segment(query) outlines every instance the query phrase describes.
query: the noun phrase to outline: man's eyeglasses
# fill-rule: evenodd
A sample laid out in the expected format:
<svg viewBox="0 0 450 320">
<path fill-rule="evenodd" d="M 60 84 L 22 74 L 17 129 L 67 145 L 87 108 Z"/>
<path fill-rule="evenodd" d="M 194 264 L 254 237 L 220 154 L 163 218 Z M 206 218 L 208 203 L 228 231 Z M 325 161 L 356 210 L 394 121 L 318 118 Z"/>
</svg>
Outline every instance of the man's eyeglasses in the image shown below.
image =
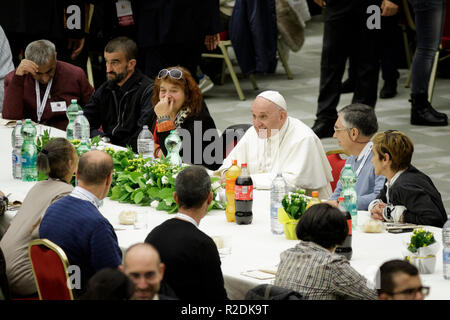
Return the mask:
<svg viewBox="0 0 450 320">
<path fill-rule="evenodd" d="M 168 75 L 172 78 L 178 80 L 182 78 L 183 74 L 181 70 L 175 68 L 170 70 L 166 69 L 163 69 L 159 72 L 157 77 L 158 79 L 162 79 L 168 76 Z"/>
<path fill-rule="evenodd" d="M 341 128 L 334 126 L 334 131 L 337 132 L 338 131 L 349 130 L 352 128 L 341 127 L 343 128 Z"/>
<path fill-rule="evenodd" d="M 403 290 L 399 292 L 394 292 L 390 294 L 393 295 L 397 295 L 402 294 L 408 296 L 414 296 L 419 292 L 425 297 L 429 294 L 430 290 L 430 287 L 426 287 L 423 286 L 416 288 L 411 288 Z"/>
</svg>

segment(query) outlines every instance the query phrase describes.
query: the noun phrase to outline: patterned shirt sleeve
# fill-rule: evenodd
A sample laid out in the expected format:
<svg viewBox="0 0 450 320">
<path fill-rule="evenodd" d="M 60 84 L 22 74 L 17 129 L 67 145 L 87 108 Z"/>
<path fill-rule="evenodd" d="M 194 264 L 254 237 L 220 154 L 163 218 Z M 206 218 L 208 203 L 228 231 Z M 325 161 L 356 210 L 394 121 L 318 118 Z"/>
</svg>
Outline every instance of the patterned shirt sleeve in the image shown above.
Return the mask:
<svg viewBox="0 0 450 320">
<path fill-rule="evenodd" d="M 377 292 L 374 289 L 370 289 L 367 285 L 367 280 L 352 267 L 347 260 L 340 260 L 342 259 L 334 261 L 329 265 L 333 274 L 331 286 L 337 296 L 342 296 L 348 299 L 377 300 L 378 298 Z"/>
</svg>

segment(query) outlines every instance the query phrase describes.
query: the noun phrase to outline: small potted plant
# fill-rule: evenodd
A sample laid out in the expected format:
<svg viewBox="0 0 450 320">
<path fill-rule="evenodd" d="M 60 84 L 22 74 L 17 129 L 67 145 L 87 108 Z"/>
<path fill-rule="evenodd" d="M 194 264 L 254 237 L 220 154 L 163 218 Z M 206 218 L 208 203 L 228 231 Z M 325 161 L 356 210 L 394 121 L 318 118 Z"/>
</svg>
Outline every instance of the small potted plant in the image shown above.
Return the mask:
<svg viewBox="0 0 450 320">
<path fill-rule="evenodd" d="M 414 230 L 411 236 L 410 241 L 407 245 L 407 253 L 405 258 L 412 264 L 416 266 L 421 274 L 430 274 L 434 272 L 436 263 L 436 257 L 435 255 L 439 248 L 439 245 L 436 241 L 432 232 L 421 229 L 423 228 L 419 228 Z"/>
<path fill-rule="evenodd" d="M 287 239 L 295 240 L 299 238 L 297 238 L 295 230 L 299 220 L 305 212 L 308 200 L 305 195 L 305 191 L 301 189 L 295 191 L 297 192 L 286 194 L 282 201 L 282 207 L 278 211 L 278 219 L 284 226 L 284 232 Z"/>
</svg>

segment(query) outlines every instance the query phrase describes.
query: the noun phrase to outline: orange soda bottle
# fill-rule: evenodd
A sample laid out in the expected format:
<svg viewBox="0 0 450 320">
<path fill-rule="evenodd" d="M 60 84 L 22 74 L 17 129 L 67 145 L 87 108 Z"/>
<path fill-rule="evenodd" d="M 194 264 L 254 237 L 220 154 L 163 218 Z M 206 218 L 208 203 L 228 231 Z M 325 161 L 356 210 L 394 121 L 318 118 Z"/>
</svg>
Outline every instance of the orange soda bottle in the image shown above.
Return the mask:
<svg viewBox="0 0 450 320">
<path fill-rule="evenodd" d="M 312 191 L 312 197 L 309 201 L 307 205 L 305 210 L 306 210 L 313 205 L 320 203 L 321 203 L 321 200 L 320 200 L 318 191 Z"/>
<path fill-rule="evenodd" d="M 232 165 L 226 172 L 225 176 L 226 180 L 226 187 L 225 187 L 227 203 L 225 212 L 226 214 L 226 218 L 228 222 L 235 222 L 235 182 L 237 177 L 241 174 L 241 170 L 237 164 L 237 160 L 233 160 Z"/>
</svg>

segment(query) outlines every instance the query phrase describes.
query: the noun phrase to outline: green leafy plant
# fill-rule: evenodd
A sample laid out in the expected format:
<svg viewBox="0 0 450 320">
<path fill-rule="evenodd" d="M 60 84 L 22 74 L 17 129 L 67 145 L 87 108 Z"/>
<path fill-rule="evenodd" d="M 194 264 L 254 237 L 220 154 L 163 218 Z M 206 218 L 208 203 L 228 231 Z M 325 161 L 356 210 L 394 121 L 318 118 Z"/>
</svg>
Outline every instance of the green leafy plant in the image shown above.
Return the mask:
<svg viewBox="0 0 450 320">
<path fill-rule="evenodd" d="M 308 201 L 305 195 L 305 190 L 300 189 L 295 192 L 288 194 L 284 196 L 282 201 L 282 205 L 287 214 L 293 219 L 297 220 L 301 218 L 304 213 L 306 209 L 307 203 Z"/>
<path fill-rule="evenodd" d="M 411 236 L 410 241 L 408 244 L 408 250 L 413 253 L 415 253 L 419 250 L 417 249 L 428 246 L 436 242 L 433 233 L 429 231 L 424 230 L 421 228 L 414 230 L 412 235 Z"/>
<path fill-rule="evenodd" d="M 135 155 L 131 149 L 115 151 L 109 147 L 104 150 L 113 157 L 114 166 L 113 181 L 109 193 L 110 199 L 125 203 L 131 203 L 144 206 L 150 205 L 158 210 L 166 211 L 169 213 L 174 213 L 178 211 L 178 206 L 173 198 L 173 193 L 175 190 L 175 180 L 178 173 L 183 170 L 183 167 L 172 166 L 166 159 L 153 159 L 155 160 L 144 159 L 140 156 Z M 224 204 L 219 201 L 213 200 L 208 209 L 224 209 Z M 212 178 L 212 185 L 218 183 L 219 178 Z M 213 188 L 214 194 L 218 190 Z"/>
</svg>

